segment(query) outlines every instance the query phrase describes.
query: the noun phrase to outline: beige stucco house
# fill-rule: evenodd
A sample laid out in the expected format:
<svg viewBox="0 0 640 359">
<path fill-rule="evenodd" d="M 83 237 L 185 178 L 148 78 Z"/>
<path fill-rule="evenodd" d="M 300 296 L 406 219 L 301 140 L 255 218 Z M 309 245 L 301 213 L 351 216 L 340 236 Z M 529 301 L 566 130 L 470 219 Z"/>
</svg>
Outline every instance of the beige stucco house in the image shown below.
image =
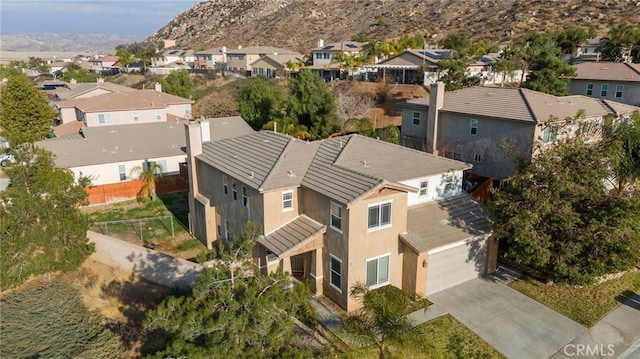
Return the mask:
<svg viewBox="0 0 640 359">
<path fill-rule="evenodd" d="M 462 173 L 470 164 L 441 157 L 357 135 L 308 142 L 270 131 L 264 131 L 222 140 L 212 140 L 197 122 L 193 121 L 186 125 L 190 193 L 189 198 L 191 228 L 194 235 L 209 247 L 220 241 L 230 241 L 241 234 L 248 220 L 257 223 L 263 228 L 255 253 L 256 262 L 264 272 L 282 269 L 300 280 L 309 280 L 315 294 L 326 296 L 348 311 L 355 310 L 359 304 L 347 293 L 356 282 L 366 283 L 370 288 L 391 284 L 408 291 L 430 294 L 484 274 L 487 269 L 487 254 L 488 222 L 481 206 L 461 189 Z"/>
<path fill-rule="evenodd" d="M 628 63 L 604 62 L 586 62 L 575 65 L 577 76 L 570 79 L 569 92 L 575 95 L 581 95 L 601 99 L 605 99 L 619 102 L 634 106 L 640 106 L 640 64 Z"/>
<path fill-rule="evenodd" d="M 297 69 L 304 66 L 304 61 L 303 56 L 295 55 L 266 55 L 251 64 L 252 70 L 252 76 L 263 76 L 269 78 L 289 76 L 291 72 L 297 72 Z M 293 64 L 293 68 L 286 67 L 288 63 Z"/>
<path fill-rule="evenodd" d="M 445 93 L 443 83 L 431 84 L 429 98 L 413 99 L 398 104 L 402 111 L 401 141 L 403 145 L 446 157 L 472 163 L 471 173 L 495 179 L 505 179 L 512 175 L 515 163 L 509 149 L 502 145 L 506 141 L 514 145 L 518 152 L 526 158 L 531 158 L 539 150 L 556 141 L 562 136 L 573 136 L 586 128 L 599 130 L 605 116 L 625 117 L 640 108 L 608 100 L 601 100 L 578 95 L 559 97 L 521 88 L 473 87 Z M 584 118 L 575 118 L 579 111 L 584 113 Z"/>
<path fill-rule="evenodd" d="M 236 49 L 227 50 L 227 58 L 226 69 L 232 71 L 241 72 L 250 75 L 252 71 L 252 64 L 263 56 L 270 55 L 294 55 L 301 58 L 304 56 L 296 51 L 286 49 L 267 46 L 252 46 L 244 47 L 240 46 Z"/>
</svg>

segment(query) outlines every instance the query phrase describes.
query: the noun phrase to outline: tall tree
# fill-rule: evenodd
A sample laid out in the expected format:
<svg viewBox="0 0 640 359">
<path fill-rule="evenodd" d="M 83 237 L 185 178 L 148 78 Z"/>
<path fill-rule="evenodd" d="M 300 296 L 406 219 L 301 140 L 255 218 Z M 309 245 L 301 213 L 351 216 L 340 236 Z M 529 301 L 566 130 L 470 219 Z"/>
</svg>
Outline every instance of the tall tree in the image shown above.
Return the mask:
<svg viewBox="0 0 640 359">
<path fill-rule="evenodd" d="M 29 145 L 22 145 L 14 151 L 16 164 L 5 171 L 11 183 L 6 190 L 0 193 L 0 223 L 1 259 L 0 264 L 2 275 L 0 281 L 2 290 L 24 283 L 32 275 L 38 275 L 58 271 L 66 272 L 77 269 L 94 250 L 93 244 L 88 241 L 86 233 L 90 224 L 88 216 L 80 212 L 77 205 L 86 204 L 88 195 L 84 188 L 90 185 L 89 178 L 81 177 L 76 181 L 73 174 L 69 169 L 55 168 L 52 154 L 40 148 Z"/>
<path fill-rule="evenodd" d="M 570 56 L 570 64 L 574 64 L 574 53 L 578 47 L 584 43 L 589 37 L 589 31 L 585 29 L 579 28 L 573 29 L 558 33 L 556 41 L 562 52 L 569 52 Z"/>
<path fill-rule="evenodd" d="M 494 192 L 493 200 L 488 203 L 487 210 L 491 214 L 493 232 L 505 248 L 507 256 L 536 269 L 546 278 L 555 281 L 574 283 L 588 283 L 598 276 L 632 268 L 640 259 L 640 197 L 609 190 L 605 184 L 611 175 L 604 150 L 599 143 L 587 143 L 581 137 L 561 141 L 547 148 L 530 162 L 521 160 L 507 186 Z"/>
<path fill-rule="evenodd" d="M 261 229 L 248 222 L 243 237 L 235 238 L 227 248 L 221 246 L 213 253 L 216 259 L 212 268 L 205 268 L 200 279 L 196 282 L 190 295 L 183 297 L 170 297 L 146 315 L 145 326 L 149 329 L 161 329 L 167 332 L 169 339 L 166 347 L 163 351 L 156 353 L 156 357 L 223 358 L 277 358 L 308 354 L 294 347 L 292 341 L 294 337 L 292 315 L 305 305 L 311 293 L 304 284 L 297 285 L 290 289 L 289 278 L 285 273 L 262 274 L 252 261 L 252 250 Z"/>
<path fill-rule="evenodd" d="M 569 78 L 577 75 L 575 68 L 570 65 L 563 63 L 560 58 L 561 51 L 555 40 L 555 36 L 552 32 L 536 33 L 532 32 L 525 37 L 518 40 L 520 43 L 525 55 L 525 59 L 528 64 L 529 73 L 527 79 L 522 85 L 523 87 L 553 95 L 562 96 L 569 94 Z"/>
<path fill-rule="evenodd" d="M 348 341 L 361 345 L 374 345 L 378 347 L 380 359 L 390 356 L 389 345 L 392 340 L 400 343 L 408 342 L 412 339 L 423 340 L 423 335 L 420 327 L 414 328 L 414 323 L 405 315 L 412 301 L 419 307 L 426 308 L 428 302 L 422 298 L 410 296 L 398 288 L 390 285 L 371 290 L 361 283 L 357 283 L 351 288 L 350 295 L 362 302 L 362 308 L 357 312 L 347 317 L 341 324 L 340 330 Z"/>
<path fill-rule="evenodd" d="M 144 181 L 144 185 L 140 193 L 139 198 L 141 202 L 147 202 L 156 200 L 157 197 L 156 192 L 156 182 L 160 176 L 161 177 L 164 170 L 157 162 L 151 161 L 147 161 L 141 166 L 133 167 L 130 172 L 132 177 L 137 177 L 137 179 Z"/>
<path fill-rule="evenodd" d="M 159 79 L 159 82 L 162 86 L 162 90 L 167 93 L 189 99 L 196 99 L 196 93 L 194 84 L 192 79 L 187 70 L 181 69 L 182 70 L 173 71 L 165 78 Z"/>
<path fill-rule="evenodd" d="M 268 80 L 262 77 L 251 77 L 245 81 L 238 91 L 234 95 L 237 105 L 238 111 L 245 120 L 256 130 L 261 129 L 266 123 L 283 117 L 286 106 L 286 93 L 272 80 Z"/>
<path fill-rule="evenodd" d="M 289 86 L 289 99 L 288 114 L 293 117 L 298 119 L 298 122 L 310 129 L 311 135 L 315 138 L 324 138 L 341 129 L 337 118 L 336 101 L 333 93 L 320 76 L 307 70 L 301 70 L 297 79 L 290 79 Z"/>
<path fill-rule="evenodd" d="M 603 61 L 613 61 L 618 62 L 627 61 L 636 63 L 640 62 L 640 28 L 635 28 L 628 24 L 624 23 L 620 23 L 610 28 L 609 32 L 607 37 L 603 38 L 601 43 L 597 50 L 601 52 Z"/>
<path fill-rule="evenodd" d="M 14 291 L 1 299 L 0 310 L 2 319 L 0 334 L 0 356 L 4 358 L 101 358 L 106 359 L 123 357 L 122 349 L 123 345 L 117 324 L 102 317 L 98 311 L 89 311 L 84 305 L 77 287 L 76 275 L 59 277 L 48 283 L 31 283 L 22 290 Z"/>
<path fill-rule="evenodd" d="M 128 74 L 129 70 L 128 65 L 134 62 L 133 56 L 126 49 L 122 48 L 121 48 L 116 51 L 116 55 L 119 59 L 119 63 L 125 67 Z"/>
<path fill-rule="evenodd" d="M 629 189 L 629 184 L 637 184 L 640 179 L 640 111 L 635 111 L 630 118 L 621 119 L 605 126 L 604 137 L 604 141 L 607 146 L 610 159 L 612 163 L 612 169 L 617 180 L 618 190 L 624 193 Z"/>
<path fill-rule="evenodd" d="M 506 47 L 501 53 L 499 57 L 494 65 L 494 71 L 502 74 L 501 87 L 503 87 L 507 76 L 512 76 L 513 73 L 518 69 L 517 56 L 516 52 L 510 47 Z"/>
<path fill-rule="evenodd" d="M 66 66 L 67 70 L 56 75 L 62 77 L 64 81 L 69 82 L 73 79 L 80 83 L 95 83 L 98 78 L 100 78 L 100 74 L 89 72 L 81 67 L 77 64 L 72 63 Z"/>
<path fill-rule="evenodd" d="M 56 112 L 48 103 L 45 93 L 31 85 L 30 81 L 26 75 L 20 74 L 21 75 L 10 76 L 6 84 L 1 88 L 0 105 L 0 128 L 4 137 L 8 140 L 11 146 L 16 146 L 26 143 L 33 142 L 45 139 L 51 128 L 56 117 Z"/>
</svg>

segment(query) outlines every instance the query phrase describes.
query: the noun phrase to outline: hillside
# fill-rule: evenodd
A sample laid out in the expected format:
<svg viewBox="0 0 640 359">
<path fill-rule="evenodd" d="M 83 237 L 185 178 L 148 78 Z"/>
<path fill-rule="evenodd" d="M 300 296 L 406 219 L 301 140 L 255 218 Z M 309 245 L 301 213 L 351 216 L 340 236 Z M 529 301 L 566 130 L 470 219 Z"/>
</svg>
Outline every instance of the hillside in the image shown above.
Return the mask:
<svg viewBox="0 0 640 359">
<path fill-rule="evenodd" d="M 451 33 L 464 32 L 473 39 L 490 39 L 497 42 L 506 42 L 531 30 L 557 30 L 593 26 L 600 35 L 605 35 L 610 25 L 626 21 L 633 26 L 640 26 L 640 0 L 429 0 L 425 1 L 409 0 L 211 0 L 195 4 L 148 38 L 151 42 L 166 39 L 176 40 L 178 47 L 199 49 L 220 46 L 235 47 L 239 45 L 270 45 L 289 48 L 304 52 L 314 47 L 318 39 L 323 39 L 327 42 L 349 39 L 356 34 L 381 39 L 391 39 L 406 35 L 423 34 L 431 44 Z"/>
</svg>

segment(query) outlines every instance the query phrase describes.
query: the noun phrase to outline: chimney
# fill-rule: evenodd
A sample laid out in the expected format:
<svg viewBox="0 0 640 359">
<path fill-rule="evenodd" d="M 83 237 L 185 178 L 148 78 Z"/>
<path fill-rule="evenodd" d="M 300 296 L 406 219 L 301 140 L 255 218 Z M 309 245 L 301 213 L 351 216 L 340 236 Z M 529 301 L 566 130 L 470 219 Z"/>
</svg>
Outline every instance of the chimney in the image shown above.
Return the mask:
<svg viewBox="0 0 640 359">
<path fill-rule="evenodd" d="M 323 39 L 319 39 L 317 43 L 317 47 L 320 48 L 322 48 L 324 45 L 324 41 Z"/>
<path fill-rule="evenodd" d="M 187 169 L 189 189 L 188 201 L 189 203 L 189 231 L 193 234 L 192 228 L 196 228 L 200 223 L 192 223 L 200 218 L 195 215 L 195 196 L 199 194 L 197 172 L 195 169 L 195 156 L 202 153 L 201 124 L 195 121 L 190 121 L 184 125 L 185 127 L 187 161 Z M 202 238 L 197 238 L 202 241 Z"/>
<path fill-rule="evenodd" d="M 199 125 L 200 123 L 201 131 L 201 142 L 209 142 L 211 141 L 210 130 L 210 124 L 208 120 L 198 120 Z"/>
<path fill-rule="evenodd" d="M 162 92 L 162 85 L 158 82 L 157 81 L 154 85 L 154 87 L 155 91 Z"/>
<path fill-rule="evenodd" d="M 443 107 L 445 90 L 443 81 L 430 84 L 429 106 L 428 110 L 426 128 L 426 139 L 427 151 L 435 155 L 438 155 L 437 143 L 438 135 L 438 130 L 439 110 Z"/>
</svg>

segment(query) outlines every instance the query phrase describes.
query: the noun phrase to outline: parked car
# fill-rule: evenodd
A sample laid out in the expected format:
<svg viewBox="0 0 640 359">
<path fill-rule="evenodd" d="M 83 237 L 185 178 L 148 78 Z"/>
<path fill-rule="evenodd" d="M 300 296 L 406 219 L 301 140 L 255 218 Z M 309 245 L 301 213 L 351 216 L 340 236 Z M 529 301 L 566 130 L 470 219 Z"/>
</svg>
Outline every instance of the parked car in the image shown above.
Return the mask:
<svg viewBox="0 0 640 359">
<path fill-rule="evenodd" d="M 7 152 L 0 154 L 0 166 L 5 167 L 14 163 L 15 163 L 15 159 L 11 152 Z"/>
</svg>

